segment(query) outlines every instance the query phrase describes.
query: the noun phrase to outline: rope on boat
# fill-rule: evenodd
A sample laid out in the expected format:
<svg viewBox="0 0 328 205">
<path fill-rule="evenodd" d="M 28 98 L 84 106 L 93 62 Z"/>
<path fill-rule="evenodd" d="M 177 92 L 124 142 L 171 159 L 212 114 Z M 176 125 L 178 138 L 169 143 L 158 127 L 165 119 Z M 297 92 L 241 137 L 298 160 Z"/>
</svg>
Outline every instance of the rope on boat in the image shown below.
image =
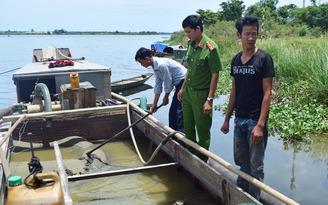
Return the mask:
<svg viewBox="0 0 328 205">
<path fill-rule="evenodd" d="M 10 72 L 20 69 L 22 67 L 17 67 L 19 68 L 15 68 L 8 70 L 7 70 L 0 72 L 0 75 Z"/>
<path fill-rule="evenodd" d="M 61 52 L 60 49 L 59 49 L 53 45 L 56 50 L 57 50 L 59 54 L 63 56 L 64 58 L 69 59 L 74 61 L 75 60 L 85 60 L 85 57 L 77 58 L 73 58 L 66 55 Z"/>
<path fill-rule="evenodd" d="M 24 119 L 26 120 L 22 120 L 22 125 L 19 130 L 18 135 L 18 143 L 16 145 L 12 145 L 12 146 L 8 148 L 13 150 L 11 151 L 14 152 L 17 146 L 18 148 L 21 142 L 22 135 L 24 134 L 25 130 L 26 127 L 29 121 L 29 119 Z M 26 148 L 27 151 L 30 148 Z"/>
<path fill-rule="evenodd" d="M 57 47 L 53 45 L 56 50 L 57 50 L 59 54 L 68 59 L 71 59 L 71 57 L 67 56 L 60 51 Z"/>
</svg>

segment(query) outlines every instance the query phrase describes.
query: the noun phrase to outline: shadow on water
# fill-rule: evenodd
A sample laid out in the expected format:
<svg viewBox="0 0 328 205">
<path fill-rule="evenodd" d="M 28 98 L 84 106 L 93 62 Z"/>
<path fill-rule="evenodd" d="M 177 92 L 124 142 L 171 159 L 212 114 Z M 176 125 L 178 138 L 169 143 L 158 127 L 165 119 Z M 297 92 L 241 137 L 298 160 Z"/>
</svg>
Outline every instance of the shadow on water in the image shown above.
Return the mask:
<svg viewBox="0 0 328 205">
<path fill-rule="evenodd" d="M 328 164 L 328 151 L 327 147 L 328 141 L 328 136 L 327 134 L 325 135 L 316 136 L 314 139 L 314 142 L 310 145 L 309 152 L 310 155 L 312 159 L 316 160 L 323 161 L 327 164 Z"/>
</svg>

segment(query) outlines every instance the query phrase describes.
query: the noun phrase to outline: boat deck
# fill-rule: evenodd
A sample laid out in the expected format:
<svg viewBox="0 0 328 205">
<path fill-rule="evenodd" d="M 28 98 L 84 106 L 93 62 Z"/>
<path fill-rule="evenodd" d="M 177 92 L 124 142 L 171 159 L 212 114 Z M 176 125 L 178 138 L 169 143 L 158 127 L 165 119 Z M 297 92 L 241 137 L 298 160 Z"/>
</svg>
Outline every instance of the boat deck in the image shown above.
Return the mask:
<svg viewBox="0 0 328 205">
<path fill-rule="evenodd" d="M 44 62 L 28 63 L 18 70 L 13 74 L 13 79 L 15 79 L 23 76 L 26 77 L 38 75 L 47 75 L 50 73 L 55 75 L 57 74 L 71 72 L 89 71 L 92 72 L 96 71 L 99 72 L 109 72 L 107 71 L 111 69 L 110 68 L 105 66 L 89 62 L 85 60 L 75 60 L 73 66 L 68 66 L 60 67 L 48 68 L 50 61 Z"/>
</svg>

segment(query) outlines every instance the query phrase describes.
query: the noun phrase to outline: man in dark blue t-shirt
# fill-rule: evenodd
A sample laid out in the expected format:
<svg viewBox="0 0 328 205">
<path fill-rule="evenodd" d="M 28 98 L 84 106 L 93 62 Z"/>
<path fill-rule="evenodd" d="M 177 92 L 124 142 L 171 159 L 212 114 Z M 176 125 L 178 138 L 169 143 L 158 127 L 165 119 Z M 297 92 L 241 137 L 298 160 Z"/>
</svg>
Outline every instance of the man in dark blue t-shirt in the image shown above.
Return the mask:
<svg viewBox="0 0 328 205">
<path fill-rule="evenodd" d="M 268 135 L 268 124 L 267 124 L 271 98 L 272 83 L 274 75 L 274 64 L 271 56 L 262 50 L 257 48 L 255 44 L 258 36 L 259 24 L 257 17 L 247 16 L 238 20 L 236 24 L 237 34 L 238 38 L 241 39 L 243 51 L 239 53 L 233 58 L 231 63 L 232 89 L 230 95 L 227 113 L 223 124 L 220 130 L 225 134 L 229 132 L 229 121 L 234 110 L 235 112 L 234 137 L 234 159 L 236 164 L 240 166 L 240 170 L 248 174 L 261 181 L 264 179 L 264 153 L 266 148 Z M 237 181 L 237 185 L 249 193 L 257 199 L 260 199 L 260 189 L 238 175 Z"/>
</svg>

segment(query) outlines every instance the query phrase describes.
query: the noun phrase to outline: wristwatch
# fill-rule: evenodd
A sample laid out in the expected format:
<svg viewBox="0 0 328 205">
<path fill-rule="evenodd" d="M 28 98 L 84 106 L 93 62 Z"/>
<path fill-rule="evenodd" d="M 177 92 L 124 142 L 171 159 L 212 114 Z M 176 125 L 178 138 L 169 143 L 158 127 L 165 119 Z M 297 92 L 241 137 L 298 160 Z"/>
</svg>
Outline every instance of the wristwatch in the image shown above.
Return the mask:
<svg viewBox="0 0 328 205">
<path fill-rule="evenodd" d="M 212 102 L 213 102 L 213 98 L 208 97 L 207 100 L 207 101 Z"/>
</svg>

